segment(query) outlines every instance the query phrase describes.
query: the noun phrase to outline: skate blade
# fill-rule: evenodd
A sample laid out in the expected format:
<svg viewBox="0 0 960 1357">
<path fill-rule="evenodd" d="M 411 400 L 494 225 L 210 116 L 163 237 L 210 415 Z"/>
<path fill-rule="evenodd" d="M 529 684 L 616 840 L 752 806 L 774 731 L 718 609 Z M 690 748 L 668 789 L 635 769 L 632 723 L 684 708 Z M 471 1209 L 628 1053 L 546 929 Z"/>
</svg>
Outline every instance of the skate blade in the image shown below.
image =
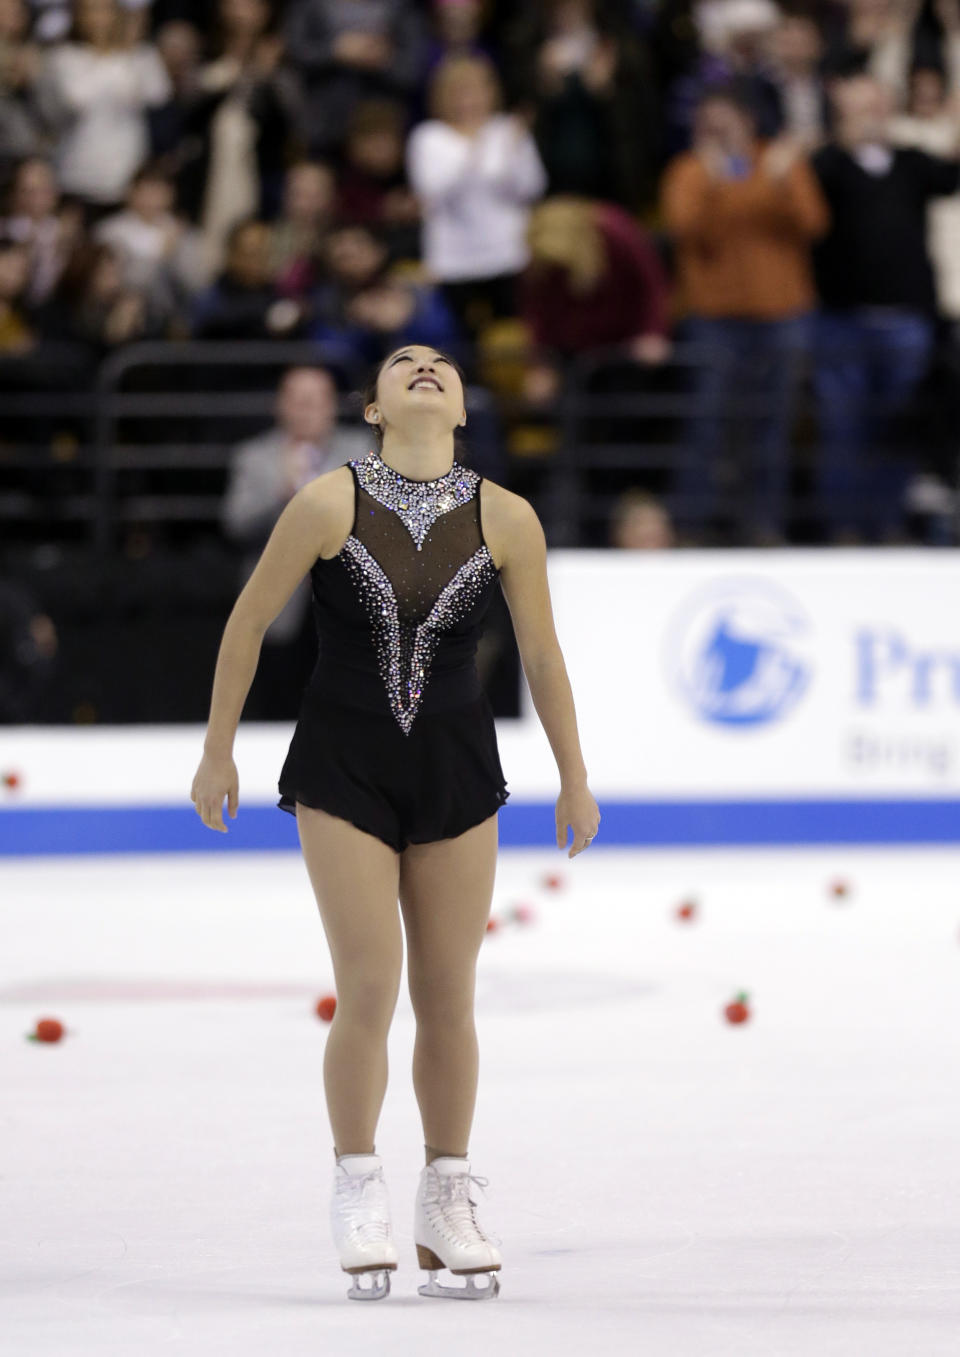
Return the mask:
<svg viewBox="0 0 960 1357">
<path fill-rule="evenodd" d="M 390 1267 L 370 1268 L 355 1271 L 351 1270 L 352 1284 L 347 1293 L 348 1298 L 356 1300 L 376 1300 L 386 1297 L 390 1292 L 390 1272 L 396 1265 Z M 361 1285 L 364 1277 L 370 1277 L 370 1284 L 366 1286 Z"/>
<path fill-rule="evenodd" d="M 436 1280 L 437 1274 L 431 1270 L 429 1274 L 429 1282 L 417 1288 L 421 1296 L 470 1300 L 483 1300 L 495 1298 L 499 1293 L 500 1287 L 499 1280 L 494 1272 L 462 1274 L 466 1279 L 466 1285 L 462 1287 L 455 1287 L 443 1285 Z M 482 1287 L 478 1286 L 476 1280 L 478 1275 L 488 1276 L 490 1280 L 488 1284 Z"/>
</svg>

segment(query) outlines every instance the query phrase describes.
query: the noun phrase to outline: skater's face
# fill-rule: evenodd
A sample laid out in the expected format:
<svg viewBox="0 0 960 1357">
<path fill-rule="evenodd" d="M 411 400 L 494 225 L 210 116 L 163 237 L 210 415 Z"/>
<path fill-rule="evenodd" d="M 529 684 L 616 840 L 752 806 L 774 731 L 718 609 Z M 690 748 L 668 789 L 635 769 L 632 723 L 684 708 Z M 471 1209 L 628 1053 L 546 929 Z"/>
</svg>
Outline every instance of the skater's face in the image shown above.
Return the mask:
<svg viewBox="0 0 960 1357">
<path fill-rule="evenodd" d="M 376 390 L 376 400 L 366 407 L 365 418 L 369 423 L 385 428 L 391 426 L 413 432 L 425 422 L 452 429 L 466 422 L 463 388 L 460 377 L 452 361 L 444 355 L 426 346 L 412 345 L 397 350 L 386 358 L 380 369 Z"/>
</svg>

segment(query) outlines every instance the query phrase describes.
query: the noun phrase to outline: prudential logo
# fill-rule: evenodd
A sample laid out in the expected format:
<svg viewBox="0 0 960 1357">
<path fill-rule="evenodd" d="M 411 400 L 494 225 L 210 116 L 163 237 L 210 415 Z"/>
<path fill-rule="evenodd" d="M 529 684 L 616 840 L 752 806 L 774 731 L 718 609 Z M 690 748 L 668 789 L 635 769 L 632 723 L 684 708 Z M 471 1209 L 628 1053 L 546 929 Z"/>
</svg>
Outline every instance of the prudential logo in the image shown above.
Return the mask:
<svg viewBox="0 0 960 1357">
<path fill-rule="evenodd" d="M 757 579 L 733 579 L 700 588 L 678 610 L 667 629 L 665 659 L 670 684 L 702 720 L 730 727 L 758 726 L 784 718 L 808 687 L 811 671 L 808 653 L 810 622 L 792 597 L 777 585 Z"/>
</svg>

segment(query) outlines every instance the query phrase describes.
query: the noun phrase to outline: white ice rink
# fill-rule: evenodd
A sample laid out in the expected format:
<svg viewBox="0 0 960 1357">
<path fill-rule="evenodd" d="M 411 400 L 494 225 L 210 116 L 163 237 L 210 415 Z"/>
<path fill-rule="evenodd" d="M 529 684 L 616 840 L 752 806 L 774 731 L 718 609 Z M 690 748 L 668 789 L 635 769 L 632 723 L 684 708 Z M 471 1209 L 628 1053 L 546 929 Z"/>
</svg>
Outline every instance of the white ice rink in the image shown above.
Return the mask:
<svg viewBox="0 0 960 1357">
<path fill-rule="evenodd" d="M 643 1354 L 671 1357 L 930 1357 L 960 1350 L 960 850 L 629 850 L 597 846 L 570 863 L 559 851 L 502 850 L 493 914 L 527 900 L 539 921 L 488 934 L 480 957 L 477 1012 L 482 1062 L 470 1168 L 491 1182 L 477 1197 L 480 1222 L 502 1242 L 501 1296 L 477 1305 L 419 1297 L 411 1214 L 424 1141 L 410 1079 L 414 1019 L 404 987 L 391 1033 L 390 1084 L 376 1140 L 390 1188 L 400 1262 L 389 1298 L 372 1304 L 349 1301 L 326 1223 L 334 1159 L 320 1073 L 327 1026 L 312 1014 L 315 997 L 333 988 L 328 952 L 301 856 L 291 853 L 0 860 L 0 1351 L 7 1357 L 321 1357 L 440 1357 Z M 65 1022 L 66 1040 L 47 1047 L 24 1039 L 41 1015 Z M 753 1020 L 728 1026 L 720 1010 L 742 988 L 751 994 Z M 672 910 L 690 892 L 700 900 L 701 919 L 680 924 Z M 539 882 L 548 867 L 564 872 L 565 887 L 549 892 Z M 841 902 L 826 889 L 836 875 L 853 884 Z"/>
</svg>

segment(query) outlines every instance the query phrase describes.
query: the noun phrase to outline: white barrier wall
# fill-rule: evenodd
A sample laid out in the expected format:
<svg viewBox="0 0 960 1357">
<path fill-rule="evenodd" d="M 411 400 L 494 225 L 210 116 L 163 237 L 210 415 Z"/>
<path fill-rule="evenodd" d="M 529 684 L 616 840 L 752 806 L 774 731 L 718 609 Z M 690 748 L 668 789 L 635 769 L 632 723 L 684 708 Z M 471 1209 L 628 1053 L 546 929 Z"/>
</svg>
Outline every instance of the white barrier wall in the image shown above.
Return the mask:
<svg viewBox="0 0 960 1357">
<path fill-rule="evenodd" d="M 626 795 L 957 795 L 960 782 L 960 552 L 937 549 L 846 550 L 821 551 L 554 553 L 550 573 L 557 624 L 572 681 L 591 774 L 605 791 Z"/>
<path fill-rule="evenodd" d="M 751 841 L 823 839 L 847 815 L 846 839 L 861 837 L 857 813 L 870 804 L 888 817 L 863 830 L 863 837 L 881 840 L 913 816 L 902 838 L 960 839 L 960 551 L 914 549 L 675 552 L 554 551 L 548 560 L 557 632 L 570 673 L 591 788 L 600 802 L 620 806 L 603 820 L 608 842 L 733 841 L 759 805 L 776 806 L 784 813 L 775 825 L 769 818 Z M 202 748 L 203 725 L 170 727 L 0 728 L 0 776 L 12 769 L 21 775 L 17 787 L 0 789 L 0 809 L 179 806 L 195 817 L 188 792 Z M 558 789 L 554 759 L 527 692 L 523 718 L 498 722 L 498 737 L 513 808 L 549 811 Z M 235 750 L 241 785 L 241 806 L 271 809 L 264 825 L 295 830 L 292 819 L 275 810 L 277 777 L 294 726 L 241 722 Z M 688 811 L 695 802 L 710 819 L 694 823 Z M 20 830 L 0 826 L 8 845 Z M 502 822 L 520 835 L 518 816 Z M 542 816 L 533 838 L 544 835 Z"/>
</svg>

